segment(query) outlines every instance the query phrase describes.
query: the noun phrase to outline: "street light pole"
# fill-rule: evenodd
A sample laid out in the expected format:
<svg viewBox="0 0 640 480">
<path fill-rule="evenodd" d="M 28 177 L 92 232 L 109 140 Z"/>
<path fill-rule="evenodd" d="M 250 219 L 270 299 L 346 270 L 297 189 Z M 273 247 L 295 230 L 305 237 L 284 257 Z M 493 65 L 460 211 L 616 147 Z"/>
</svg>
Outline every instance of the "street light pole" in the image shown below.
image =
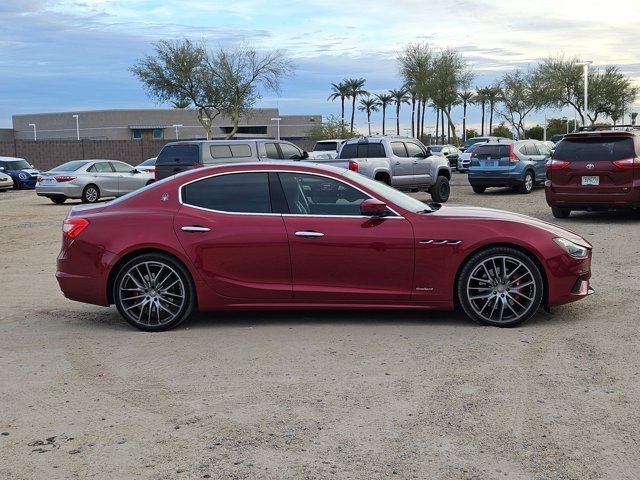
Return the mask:
<svg viewBox="0 0 640 480">
<path fill-rule="evenodd" d="M 175 137 L 177 141 L 179 138 L 178 132 L 178 128 L 184 126 L 181 124 L 175 124 L 171 126 L 175 128 Z"/>
<path fill-rule="evenodd" d="M 37 137 L 36 124 L 34 123 L 30 123 L 29 126 L 33 127 L 34 141 L 37 141 Z"/>
<path fill-rule="evenodd" d="M 271 118 L 271 121 L 276 121 L 277 123 L 277 140 L 280 140 L 280 121 L 283 119 L 280 117 Z"/>
<path fill-rule="evenodd" d="M 78 114 L 74 114 L 73 117 L 75 118 L 76 122 L 76 128 L 77 138 L 78 142 L 80 140 L 79 123 L 79 116 Z"/>
<path fill-rule="evenodd" d="M 583 66 L 584 84 L 584 113 L 583 126 L 586 126 L 587 119 L 588 113 L 588 77 L 589 65 L 594 62 L 589 60 L 585 61 L 577 62 L 577 64 Z"/>
</svg>

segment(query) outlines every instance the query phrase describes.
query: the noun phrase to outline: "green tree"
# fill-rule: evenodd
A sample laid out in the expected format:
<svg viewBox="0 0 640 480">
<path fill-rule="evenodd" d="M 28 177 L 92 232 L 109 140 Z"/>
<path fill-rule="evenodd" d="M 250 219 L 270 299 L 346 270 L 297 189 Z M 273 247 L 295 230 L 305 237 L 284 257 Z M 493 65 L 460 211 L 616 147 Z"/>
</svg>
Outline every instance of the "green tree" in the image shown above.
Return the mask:
<svg viewBox="0 0 640 480">
<path fill-rule="evenodd" d="M 463 106 L 463 126 L 462 124 L 463 132 L 463 140 L 467 140 L 466 131 L 467 133 L 466 125 L 467 109 L 467 105 L 473 103 L 474 93 L 468 90 L 464 90 L 460 92 L 459 91 L 458 96 Z"/>
<path fill-rule="evenodd" d="M 353 78 L 351 79 L 346 79 L 342 82 L 347 86 L 347 90 L 352 101 L 352 107 L 350 127 L 350 131 L 353 136 L 356 105 L 358 97 L 370 94 L 364 88 L 366 80 L 362 78 L 357 79 Z"/>
<path fill-rule="evenodd" d="M 638 94 L 638 88 L 632 85 L 630 80 L 615 66 L 609 66 L 602 70 L 594 70 L 589 81 L 589 92 L 588 117 L 591 124 L 595 124 L 600 115 L 608 116 L 615 124 L 635 100 Z"/>
<path fill-rule="evenodd" d="M 467 139 L 477 137 L 479 136 L 478 131 L 475 129 L 467 129 L 466 132 L 466 137 Z"/>
<path fill-rule="evenodd" d="M 386 133 L 385 123 L 386 119 L 386 110 L 388 106 L 392 104 L 394 100 L 394 96 L 390 93 L 375 94 L 379 105 L 382 111 L 382 134 L 385 135 Z"/>
<path fill-rule="evenodd" d="M 317 141 L 320 140 L 334 139 L 351 138 L 346 128 L 345 128 L 343 120 L 332 115 L 330 115 L 323 123 L 314 125 L 306 132 L 309 139 Z"/>
<path fill-rule="evenodd" d="M 341 119 L 344 124 L 345 104 L 345 99 L 349 98 L 349 88 L 344 81 L 337 84 L 331 83 L 332 92 L 328 99 L 329 101 L 333 101 L 339 98 L 341 102 Z"/>
<path fill-rule="evenodd" d="M 207 138 L 211 138 L 212 121 L 228 106 L 228 94 L 222 84 L 207 65 L 208 52 L 205 45 L 201 43 L 196 43 L 188 39 L 179 40 L 162 40 L 153 44 L 154 53 L 138 60 L 131 70 L 134 75 L 143 83 L 149 95 L 160 102 L 171 102 L 175 107 L 184 108 L 191 106 L 196 109 L 198 120 L 207 134 Z"/>
<path fill-rule="evenodd" d="M 543 88 L 538 82 L 538 76 L 533 72 L 525 72 L 521 70 L 517 70 L 513 72 L 504 74 L 501 80 L 501 87 L 502 91 L 501 100 L 502 109 L 498 110 L 498 114 L 518 131 L 520 137 L 525 137 L 525 121 L 528 114 L 541 108 L 545 104 Z"/>
<path fill-rule="evenodd" d="M 498 126 L 493 129 L 493 132 L 494 136 L 508 138 L 512 138 L 512 134 L 510 129 L 506 126 L 504 122 L 501 122 Z"/>
<path fill-rule="evenodd" d="M 526 130 L 525 134 L 526 138 L 538 140 L 542 141 L 544 138 L 544 129 L 541 125 L 537 125 Z"/>
<path fill-rule="evenodd" d="M 371 136 L 371 116 L 372 112 L 378 111 L 379 103 L 376 97 L 367 96 L 359 100 L 359 105 L 358 109 L 361 111 L 366 112 L 367 116 L 368 128 L 368 135 Z"/>
<path fill-rule="evenodd" d="M 401 104 L 409 104 L 409 96 L 405 88 L 395 89 L 390 90 L 390 94 L 393 98 L 393 102 L 396 108 L 396 133 L 399 137 L 400 133 L 400 116 Z"/>
<path fill-rule="evenodd" d="M 398 55 L 397 59 L 400 69 L 400 74 L 404 81 L 411 96 L 412 106 L 412 135 L 422 138 L 424 135 L 424 120 L 426 104 L 431 95 L 432 78 L 434 67 L 434 54 L 430 46 L 425 42 L 409 43 Z"/>
</svg>

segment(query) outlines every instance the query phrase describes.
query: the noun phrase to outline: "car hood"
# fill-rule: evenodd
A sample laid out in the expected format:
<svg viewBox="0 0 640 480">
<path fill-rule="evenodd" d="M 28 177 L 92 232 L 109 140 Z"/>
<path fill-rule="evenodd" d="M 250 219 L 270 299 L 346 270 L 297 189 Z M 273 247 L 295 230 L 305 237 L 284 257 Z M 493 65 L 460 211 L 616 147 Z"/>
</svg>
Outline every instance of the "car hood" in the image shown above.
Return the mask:
<svg viewBox="0 0 640 480">
<path fill-rule="evenodd" d="M 4 173 L 11 175 L 15 175 L 19 176 L 20 173 L 25 173 L 29 175 L 37 175 L 41 172 L 40 171 L 36 169 L 28 168 L 30 169 L 18 169 L 12 170 L 14 169 L 5 170 Z"/>
<path fill-rule="evenodd" d="M 534 218 L 526 215 L 495 209 L 481 207 L 467 206 L 459 206 L 444 205 L 432 215 L 450 217 L 476 219 L 491 221 L 514 222 L 524 224 L 544 230 L 556 236 L 565 238 L 577 244 L 588 248 L 592 248 L 591 244 L 578 235 L 557 225 Z"/>
</svg>

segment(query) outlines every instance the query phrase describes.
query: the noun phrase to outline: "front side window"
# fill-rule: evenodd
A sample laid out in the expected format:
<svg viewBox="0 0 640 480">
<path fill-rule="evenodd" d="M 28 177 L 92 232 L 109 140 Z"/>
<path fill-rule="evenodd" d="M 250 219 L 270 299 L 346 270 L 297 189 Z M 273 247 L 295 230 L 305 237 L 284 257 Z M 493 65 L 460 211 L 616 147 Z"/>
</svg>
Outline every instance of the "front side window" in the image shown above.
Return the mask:
<svg viewBox="0 0 640 480">
<path fill-rule="evenodd" d="M 285 143 L 281 143 L 280 146 L 283 155 L 283 159 L 292 159 L 296 160 L 302 159 L 302 155 L 299 149 L 289 144 Z"/>
<path fill-rule="evenodd" d="M 367 194 L 343 182 L 323 176 L 299 173 L 280 173 L 279 175 L 289 209 L 291 214 L 307 215 L 360 216 L 360 204 L 366 199 L 370 198 Z"/>
<path fill-rule="evenodd" d="M 422 148 L 416 144 L 410 142 L 406 142 L 405 144 L 407 149 L 408 156 L 411 157 L 417 158 L 421 158 L 425 157 L 425 154 Z"/>
<path fill-rule="evenodd" d="M 264 172 L 253 173 L 239 173 L 215 176 L 207 178 L 185 185 L 182 189 L 182 199 L 184 204 L 219 211 L 233 213 L 272 213 L 269 189 L 268 173 Z"/>
<path fill-rule="evenodd" d="M 400 142 L 391 142 L 391 147 L 394 155 L 398 157 L 403 157 L 403 158 L 408 156 L 407 153 L 404 143 Z"/>
</svg>

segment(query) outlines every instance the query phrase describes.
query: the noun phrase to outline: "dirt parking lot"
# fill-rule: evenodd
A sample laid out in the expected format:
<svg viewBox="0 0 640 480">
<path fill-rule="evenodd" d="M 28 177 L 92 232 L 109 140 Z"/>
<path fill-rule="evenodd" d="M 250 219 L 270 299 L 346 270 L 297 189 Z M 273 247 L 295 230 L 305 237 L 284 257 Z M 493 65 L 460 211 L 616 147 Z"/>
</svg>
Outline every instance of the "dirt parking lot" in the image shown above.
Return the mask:
<svg viewBox="0 0 640 480">
<path fill-rule="evenodd" d="M 567 220 L 553 220 L 541 189 L 528 196 L 498 190 L 476 196 L 457 174 L 450 202 L 504 208 L 558 223 L 584 236 L 594 245 L 593 280 L 596 296 L 538 315 L 518 329 L 502 329 L 476 326 L 459 313 L 393 312 L 324 312 L 200 314 L 175 331 L 157 334 L 137 332 L 121 319 L 116 310 L 74 303 L 61 297 L 54 275 L 63 219 L 71 204 L 55 205 L 29 191 L 0 192 L 0 272 L 0 477 L 9 479 L 60 478 L 145 478 L 154 479 L 243 478 L 626 479 L 640 478 L 640 213 L 577 213 Z"/>
</svg>

